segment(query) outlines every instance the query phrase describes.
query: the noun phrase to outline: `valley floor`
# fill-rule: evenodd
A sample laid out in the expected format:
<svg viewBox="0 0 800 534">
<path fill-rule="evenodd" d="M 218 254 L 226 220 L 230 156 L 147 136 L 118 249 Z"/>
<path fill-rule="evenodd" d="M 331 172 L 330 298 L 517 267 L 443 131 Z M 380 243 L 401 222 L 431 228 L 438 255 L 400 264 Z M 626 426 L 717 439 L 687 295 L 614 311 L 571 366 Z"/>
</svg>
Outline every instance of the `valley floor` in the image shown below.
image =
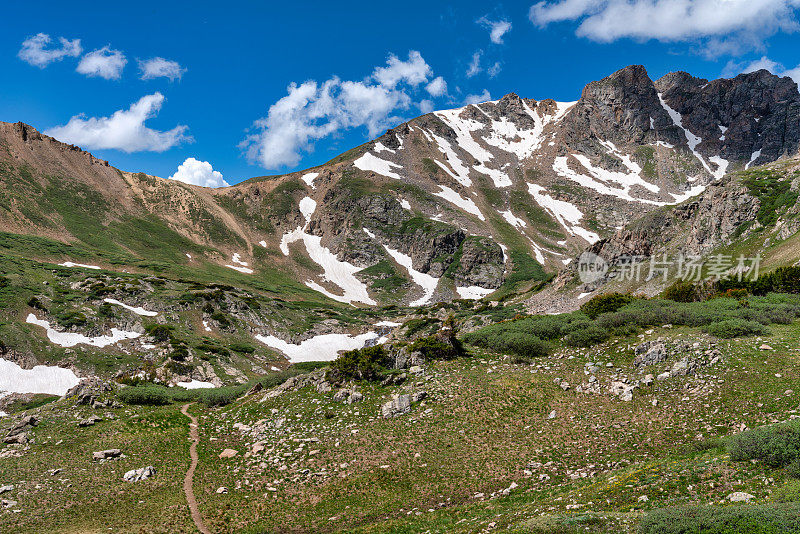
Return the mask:
<svg viewBox="0 0 800 534">
<path fill-rule="evenodd" d="M 752 503 L 770 503 L 790 480 L 781 472 L 753 462 L 732 462 L 718 438 L 749 428 L 798 417 L 800 365 L 800 322 L 772 326 L 770 336 L 722 341 L 688 328 L 658 329 L 589 349 L 565 349 L 531 364 L 514 364 L 507 356 L 478 353 L 451 362 L 431 362 L 400 386 L 359 385 L 364 400 L 348 405 L 310 384 L 272 395 L 259 391 L 221 409 L 190 406 L 199 421 L 199 463 L 192 486 L 205 522 L 211 532 L 360 532 L 364 533 L 469 532 L 636 532 L 643 514 L 654 508 L 686 504 L 733 506 L 727 498 L 736 491 L 753 495 Z M 40 420 L 28 445 L 7 445 L 0 450 L 0 486 L 14 485 L 0 496 L 0 532 L 196 532 L 181 485 L 189 465 L 189 420 L 180 413 L 181 405 L 92 409 L 66 399 L 31 410 Z M 636 345 L 655 338 L 699 343 L 697 350 L 720 349 L 722 358 L 691 376 L 672 376 L 635 390 L 629 402 L 608 392 L 609 384 L 623 378 L 642 379 L 632 362 Z M 427 392 L 408 414 L 388 419 L 381 418 L 381 407 L 395 393 Z M 152 465 L 156 476 L 134 483 L 123 481 L 124 472 Z M 93 451 L 120 448 L 121 459 L 92 461 Z M 658 374 L 674 366 L 675 358 L 643 371 Z M 77 422 L 95 414 L 104 420 L 80 429 Z M 9 426 L 11 416 L 0 419 L 1 427 Z M 589 377 L 594 375 L 599 387 L 593 390 Z"/>
</svg>

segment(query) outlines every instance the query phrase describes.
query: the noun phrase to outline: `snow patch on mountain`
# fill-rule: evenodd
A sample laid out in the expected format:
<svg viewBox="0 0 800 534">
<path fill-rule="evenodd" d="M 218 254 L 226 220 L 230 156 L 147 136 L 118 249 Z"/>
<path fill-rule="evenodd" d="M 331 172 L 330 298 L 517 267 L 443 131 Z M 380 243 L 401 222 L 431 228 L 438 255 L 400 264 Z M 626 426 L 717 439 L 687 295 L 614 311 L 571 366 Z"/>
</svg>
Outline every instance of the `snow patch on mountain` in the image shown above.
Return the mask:
<svg viewBox="0 0 800 534">
<path fill-rule="evenodd" d="M 314 181 L 319 175 L 319 173 L 315 172 L 311 172 L 303 175 L 300 179 L 313 189 L 315 189 Z"/>
<path fill-rule="evenodd" d="M 8 360 L 0 359 L 0 393 L 45 394 L 64 396 L 70 388 L 77 386 L 80 380 L 72 370 L 54 366 L 38 365 L 29 370 L 23 369 L 16 363 Z"/>
<path fill-rule="evenodd" d="M 65 267 L 71 267 L 69 268 L 76 267 L 90 269 L 95 270 L 99 270 L 102 268 L 101 267 L 93 265 L 91 265 L 76 263 L 70 261 L 66 261 L 66 262 L 61 263 L 58 265 Z"/>
<path fill-rule="evenodd" d="M 281 351 L 286 355 L 291 363 L 310 361 L 330 361 L 335 359 L 341 351 L 353 350 L 363 348 L 369 342 L 380 342 L 379 335 L 373 331 L 355 336 L 334 333 L 318 335 L 303 341 L 298 344 L 289 343 L 273 335 L 254 335 L 255 339 L 274 349 Z"/>
<path fill-rule="evenodd" d="M 305 231 L 316 208 L 316 202 L 309 197 L 304 197 L 300 202 L 300 210 L 306 220 L 306 224 L 303 228 L 299 227 L 294 230 L 283 235 L 279 247 L 284 256 L 289 256 L 289 245 L 297 241 L 302 241 L 311 260 L 321 266 L 323 270 L 322 279 L 339 287 L 343 291 L 342 295 L 335 294 L 313 280 L 309 280 L 305 282 L 307 286 L 337 301 L 347 303 L 359 302 L 370 305 L 377 304 L 369 295 L 366 285 L 354 276 L 363 268 L 344 261 L 340 261 L 328 248 L 321 245 L 322 237 L 310 234 Z"/>
<path fill-rule="evenodd" d="M 381 175 L 398 180 L 402 180 L 401 176 L 394 172 L 392 168 L 401 169 L 401 165 L 379 158 L 370 152 L 368 152 L 354 161 L 354 165 L 361 170 L 374 172 Z"/>
<path fill-rule="evenodd" d="M 477 286 L 468 286 L 466 287 L 456 287 L 456 291 L 460 298 L 465 299 L 477 300 L 482 298 L 495 291 L 495 289 L 484 288 Z"/>
<path fill-rule="evenodd" d="M 580 226 L 580 222 L 583 217 L 583 213 L 574 205 L 566 201 L 555 199 L 544 193 L 545 188 L 537 184 L 528 183 L 529 193 L 533 196 L 535 201 L 543 208 L 553 215 L 560 224 L 572 235 L 580 237 L 592 244 L 599 240 L 599 235 Z"/>
<path fill-rule="evenodd" d="M 751 157 L 747 164 L 745 165 L 745 169 L 749 169 L 750 166 L 761 156 L 762 150 L 761 149 L 754 151 L 751 155 Z"/>
<path fill-rule="evenodd" d="M 116 328 L 111 328 L 111 335 L 107 335 L 94 337 L 89 337 L 79 333 L 65 332 L 61 332 L 53 329 L 48 321 L 39 319 L 31 312 L 26 318 L 26 322 L 46 329 L 48 339 L 53 343 L 62 347 L 72 347 L 79 344 L 84 344 L 101 348 L 115 344 L 120 341 L 137 338 L 143 334 L 136 332 L 120 330 Z"/>
<path fill-rule="evenodd" d="M 700 162 L 707 171 L 718 179 L 724 175 L 728 163 L 719 156 L 715 156 L 716 159 L 725 162 L 724 167 L 721 163 L 717 163 L 717 170 L 713 171 L 696 148 L 703 140 L 691 132 L 683 126 L 683 119 L 680 113 L 669 106 L 665 101 L 659 92 L 658 97 L 661 104 L 672 120 L 675 126 L 679 127 L 684 133 L 690 150 L 693 154 Z M 713 162 L 714 158 L 709 159 Z"/>
<path fill-rule="evenodd" d="M 613 196 L 628 201 L 632 201 L 656 205 L 664 205 L 664 203 L 656 201 L 634 197 L 628 191 L 638 180 L 626 173 L 611 171 L 594 166 L 586 156 L 579 154 L 572 154 L 572 157 L 576 160 L 589 172 L 590 176 L 579 173 L 571 169 L 568 164 L 568 156 L 556 157 L 553 164 L 553 169 L 558 175 L 569 179 L 582 186 L 602 194 Z M 622 188 L 609 187 L 608 182 L 620 184 Z"/>
<path fill-rule="evenodd" d="M 118 300 L 110 298 L 105 298 L 103 302 L 116 305 L 128 310 L 138 315 L 143 316 L 153 317 L 158 315 L 159 312 L 149 311 L 141 307 L 133 307 L 125 304 Z"/>
<path fill-rule="evenodd" d="M 482 221 L 485 221 L 485 218 L 475 203 L 470 199 L 461 197 L 459 193 L 448 187 L 440 185 L 440 192 L 434 193 L 432 194 L 444 199 L 460 208 L 468 213 L 475 215 Z"/>
<path fill-rule="evenodd" d="M 507 210 L 505 211 L 499 211 L 499 214 L 512 226 L 519 228 L 523 228 L 527 227 L 527 223 L 523 220 L 521 218 L 517 217 L 513 214 L 511 210 Z"/>
</svg>

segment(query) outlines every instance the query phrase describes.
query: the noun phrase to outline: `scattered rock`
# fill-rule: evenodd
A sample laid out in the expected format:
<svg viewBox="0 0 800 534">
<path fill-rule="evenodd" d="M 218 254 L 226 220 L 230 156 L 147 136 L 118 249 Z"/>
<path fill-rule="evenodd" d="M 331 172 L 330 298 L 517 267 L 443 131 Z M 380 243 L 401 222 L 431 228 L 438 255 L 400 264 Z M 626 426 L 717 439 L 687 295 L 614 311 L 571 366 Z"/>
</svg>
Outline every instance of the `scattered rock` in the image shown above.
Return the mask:
<svg viewBox="0 0 800 534">
<path fill-rule="evenodd" d="M 665 360 L 669 357 L 669 353 L 665 344 L 659 341 L 648 341 L 637 346 L 634 350 L 635 355 L 634 364 L 637 367 L 657 364 Z"/>
<path fill-rule="evenodd" d="M 118 458 L 122 456 L 122 451 L 119 449 L 110 449 L 106 450 L 98 451 L 93 452 L 93 460 L 105 460 Z"/>
<path fill-rule="evenodd" d="M 428 395 L 427 391 L 422 390 L 424 391 L 418 391 L 411 394 L 411 401 L 412 403 L 416 403 L 421 401 L 428 397 Z"/>
<path fill-rule="evenodd" d="M 407 394 L 402 395 L 397 395 L 391 400 L 382 405 L 381 410 L 381 416 L 384 418 L 393 418 L 410 412 L 411 408 L 411 396 Z"/>
<path fill-rule="evenodd" d="M 123 475 L 123 479 L 128 482 L 137 482 L 151 477 L 155 475 L 157 470 L 152 466 L 147 466 L 142 468 L 134 470 L 130 470 Z"/>
<path fill-rule="evenodd" d="M 742 492 L 734 492 L 727 496 L 727 499 L 732 502 L 748 502 L 756 497 L 748 493 Z"/>
<path fill-rule="evenodd" d="M 89 417 L 78 422 L 78 427 L 82 428 L 92 426 L 97 423 L 103 420 L 100 416 L 93 415 Z"/>
</svg>

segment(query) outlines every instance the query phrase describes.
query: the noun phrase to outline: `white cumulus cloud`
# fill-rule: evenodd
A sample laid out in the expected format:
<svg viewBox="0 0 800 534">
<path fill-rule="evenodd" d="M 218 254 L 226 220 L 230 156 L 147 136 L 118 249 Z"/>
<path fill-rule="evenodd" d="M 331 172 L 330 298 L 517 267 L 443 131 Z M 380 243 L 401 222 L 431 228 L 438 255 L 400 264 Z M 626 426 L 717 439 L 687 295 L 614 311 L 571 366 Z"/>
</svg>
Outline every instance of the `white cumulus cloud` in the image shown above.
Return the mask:
<svg viewBox="0 0 800 534">
<path fill-rule="evenodd" d="M 491 100 L 491 96 L 488 90 L 485 88 L 481 94 L 473 94 L 467 95 L 464 101 L 464 105 L 475 104 L 489 101 Z"/>
<path fill-rule="evenodd" d="M 427 64 L 418 51 L 410 51 L 408 55 L 408 61 L 403 61 L 393 55 L 389 56 L 386 67 L 377 67 L 373 74 L 373 78 L 381 85 L 389 88 L 393 88 L 400 82 L 405 82 L 412 86 L 416 86 L 426 81 L 432 73 L 432 69 Z"/>
<path fill-rule="evenodd" d="M 118 110 L 108 117 L 88 118 L 83 115 L 73 116 L 67 124 L 49 129 L 45 133 L 63 142 L 75 144 L 87 149 L 115 149 L 130 153 L 142 151 L 162 152 L 185 141 L 192 141 L 191 137 L 186 135 L 187 126 L 179 125 L 168 131 L 155 130 L 145 126 L 145 121 L 157 115 L 164 101 L 164 96 L 159 92 L 141 98 L 126 110 Z"/>
<path fill-rule="evenodd" d="M 181 78 L 187 69 L 182 67 L 178 62 L 159 57 L 156 57 L 145 60 L 139 60 L 138 62 L 141 73 L 141 80 L 147 80 L 162 77 L 168 78 L 171 81 Z"/>
<path fill-rule="evenodd" d="M 227 187 L 230 185 L 223 179 L 223 175 L 219 171 L 215 171 L 210 163 L 206 161 L 202 161 L 189 157 L 180 165 L 177 170 L 169 179 L 180 181 L 189 184 L 212 188 L 223 187 Z"/>
<path fill-rule="evenodd" d="M 761 48 L 765 38 L 779 32 L 795 32 L 798 27 L 794 12 L 800 5 L 800 0 L 561 0 L 557 1 L 540 1 L 530 7 L 529 16 L 534 24 L 543 27 L 553 22 L 568 21 L 579 21 L 576 35 L 602 42 L 610 42 L 624 37 L 644 41 L 652 39 L 671 42 L 686 41 L 701 41 L 706 54 L 737 53 L 749 48 Z"/>
<path fill-rule="evenodd" d="M 300 161 L 303 153 L 313 150 L 315 141 L 332 135 L 339 131 L 366 126 L 370 136 L 374 137 L 400 119 L 394 114 L 410 108 L 420 85 L 427 82 L 434 73 L 417 51 L 410 51 L 406 62 L 390 54 L 385 67 L 377 67 L 369 77 L 361 81 L 348 81 L 333 77 L 320 83 L 312 79 L 300 84 L 292 83 L 287 87 L 288 94 L 270 106 L 267 116 L 255 121 L 254 131 L 239 144 L 250 160 L 270 169 L 295 165 Z M 417 104 L 423 110 L 433 106 L 425 101 Z"/>
<path fill-rule="evenodd" d="M 485 16 L 477 20 L 477 23 L 484 26 L 490 30 L 490 39 L 492 43 L 499 44 L 503 44 L 503 36 L 512 29 L 511 21 L 505 20 L 492 21 Z"/>
<path fill-rule="evenodd" d="M 447 91 L 447 84 L 442 76 L 438 76 L 426 85 L 425 89 L 431 96 L 435 97 L 439 97 L 445 95 Z"/>
<path fill-rule="evenodd" d="M 113 50 L 106 46 L 83 55 L 75 71 L 90 77 L 100 77 L 108 80 L 119 79 L 127 62 L 125 55 L 120 50 Z"/>
<path fill-rule="evenodd" d="M 51 37 L 47 34 L 39 33 L 26 39 L 22 44 L 18 57 L 24 61 L 32 65 L 40 68 L 44 68 L 52 62 L 59 61 L 66 57 L 77 57 L 81 54 L 82 50 L 80 39 L 69 40 L 63 37 L 59 37 L 60 47 L 47 48 L 52 41 Z"/>
</svg>

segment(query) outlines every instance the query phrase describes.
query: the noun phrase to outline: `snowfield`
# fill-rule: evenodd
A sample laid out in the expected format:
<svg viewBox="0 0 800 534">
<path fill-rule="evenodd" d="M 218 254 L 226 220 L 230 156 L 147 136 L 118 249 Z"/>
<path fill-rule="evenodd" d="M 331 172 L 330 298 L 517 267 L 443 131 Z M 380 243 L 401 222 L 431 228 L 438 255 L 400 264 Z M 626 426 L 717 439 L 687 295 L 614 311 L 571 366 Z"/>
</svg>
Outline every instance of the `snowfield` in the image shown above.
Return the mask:
<svg viewBox="0 0 800 534">
<path fill-rule="evenodd" d="M 125 304 L 118 300 L 109 298 L 105 298 L 103 302 L 116 305 L 128 310 L 138 315 L 143 316 L 153 317 L 158 315 L 158 312 L 148 311 L 141 307 L 133 307 Z"/>
<path fill-rule="evenodd" d="M 102 268 L 101 267 L 93 265 L 82 264 L 76 263 L 69 261 L 59 264 L 59 266 L 69 267 L 77 267 L 91 269 L 95 270 L 99 270 Z"/>
<path fill-rule="evenodd" d="M 315 172 L 311 172 L 303 175 L 300 179 L 313 189 L 315 189 L 314 181 L 319 175 L 319 173 Z"/>
<path fill-rule="evenodd" d="M 461 197 L 459 193 L 448 187 L 439 185 L 441 191 L 437 193 L 433 193 L 433 195 L 442 198 L 455 205 L 466 212 L 477 216 L 481 221 L 485 221 L 485 218 L 475 203 L 470 199 Z"/>
<path fill-rule="evenodd" d="M 514 215 L 510 209 L 506 211 L 499 211 L 499 214 L 512 226 L 519 228 L 523 228 L 527 227 L 526 222 L 520 218 Z"/>
<path fill-rule="evenodd" d="M 496 290 L 494 289 L 483 288 L 478 286 L 470 286 L 466 287 L 456 287 L 456 291 L 461 299 L 468 299 L 477 300 L 482 298 L 490 294 Z"/>
<path fill-rule="evenodd" d="M 599 235 L 580 226 L 580 221 L 583 217 L 583 213 L 574 205 L 568 202 L 552 198 L 543 192 L 545 188 L 537 184 L 528 184 L 529 193 L 533 196 L 535 201 L 543 208 L 553 215 L 560 224 L 571 234 L 582 238 L 592 245 L 599 240 Z"/>
<path fill-rule="evenodd" d="M 698 137 L 683 126 L 683 119 L 680 113 L 669 106 L 664 100 L 660 92 L 658 97 L 661 104 L 672 120 L 674 125 L 680 128 L 683 132 L 690 150 L 697 159 L 698 159 L 705 169 L 717 179 L 721 178 L 725 174 L 729 162 L 717 155 L 708 159 L 717 165 L 717 169 L 713 171 L 702 156 L 695 148 L 702 142 L 702 138 Z M 724 139 L 727 127 L 720 126 L 722 134 L 721 139 Z"/>
<path fill-rule="evenodd" d="M 79 344 L 84 344 L 101 348 L 108 346 L 127 339 L 134 339 L 139 337 L 143 334 L 137 332 L 123 331 L 116 328 L 112 328 L 111 335 L 100 336 L 96 337 L 88 337 L 80 333 L 62 332 L 57 331 L 51 327 L 48 321 L 39 319 L 31 312 L 26 319 L 27 323 L 36 325 L 46 329 L 48 338 L 53 343 L 63 347 L 72 347 Z"/>
<path fill-rule="evenodd" d="M 210 382 L 199 381 L 194 379 L 190 380 L 192 381 L 186 382 L 178 382 L 174 385 L 187 389 L 201 389 L 214 388 L 215 386 Z"/>
<path fill-rule="evenodd" d="M 373 331 L 355 336 L 347 334 L 322 334 L 305 340 L 298 344 L 289 343 L 272 335 L 256 335 L 255 339 L 274 349 L 281 351 L 288 357 L 291 363 L 310 361 L 332 361 L 338 356 L 339 352 L 363 348 L 368 342 L 380 340 L 378 334 Z"/>
<path fill-rule="evenodd" d="M 394 168 L 401 169 L 402 166 L 386 160 L 379 158 L 370 152 L 368 152 L 354 161 L 354 165 L 361 170 L 366 171 L 370 171 L 393 179 L 402 180 L 402 178 L 392 170 Z"/>
<path fill-rule="evenodd" d="M 0 359 L 0 392 L 7 393 L 20 393 L 47 394 L 63 396 L 70 389 L 79 384 L 79 379 L 72 370 L 54 366 L 38 365 L 29 370 L 23 369 L 15 363 L 4 359 Z"/>
</svg>

